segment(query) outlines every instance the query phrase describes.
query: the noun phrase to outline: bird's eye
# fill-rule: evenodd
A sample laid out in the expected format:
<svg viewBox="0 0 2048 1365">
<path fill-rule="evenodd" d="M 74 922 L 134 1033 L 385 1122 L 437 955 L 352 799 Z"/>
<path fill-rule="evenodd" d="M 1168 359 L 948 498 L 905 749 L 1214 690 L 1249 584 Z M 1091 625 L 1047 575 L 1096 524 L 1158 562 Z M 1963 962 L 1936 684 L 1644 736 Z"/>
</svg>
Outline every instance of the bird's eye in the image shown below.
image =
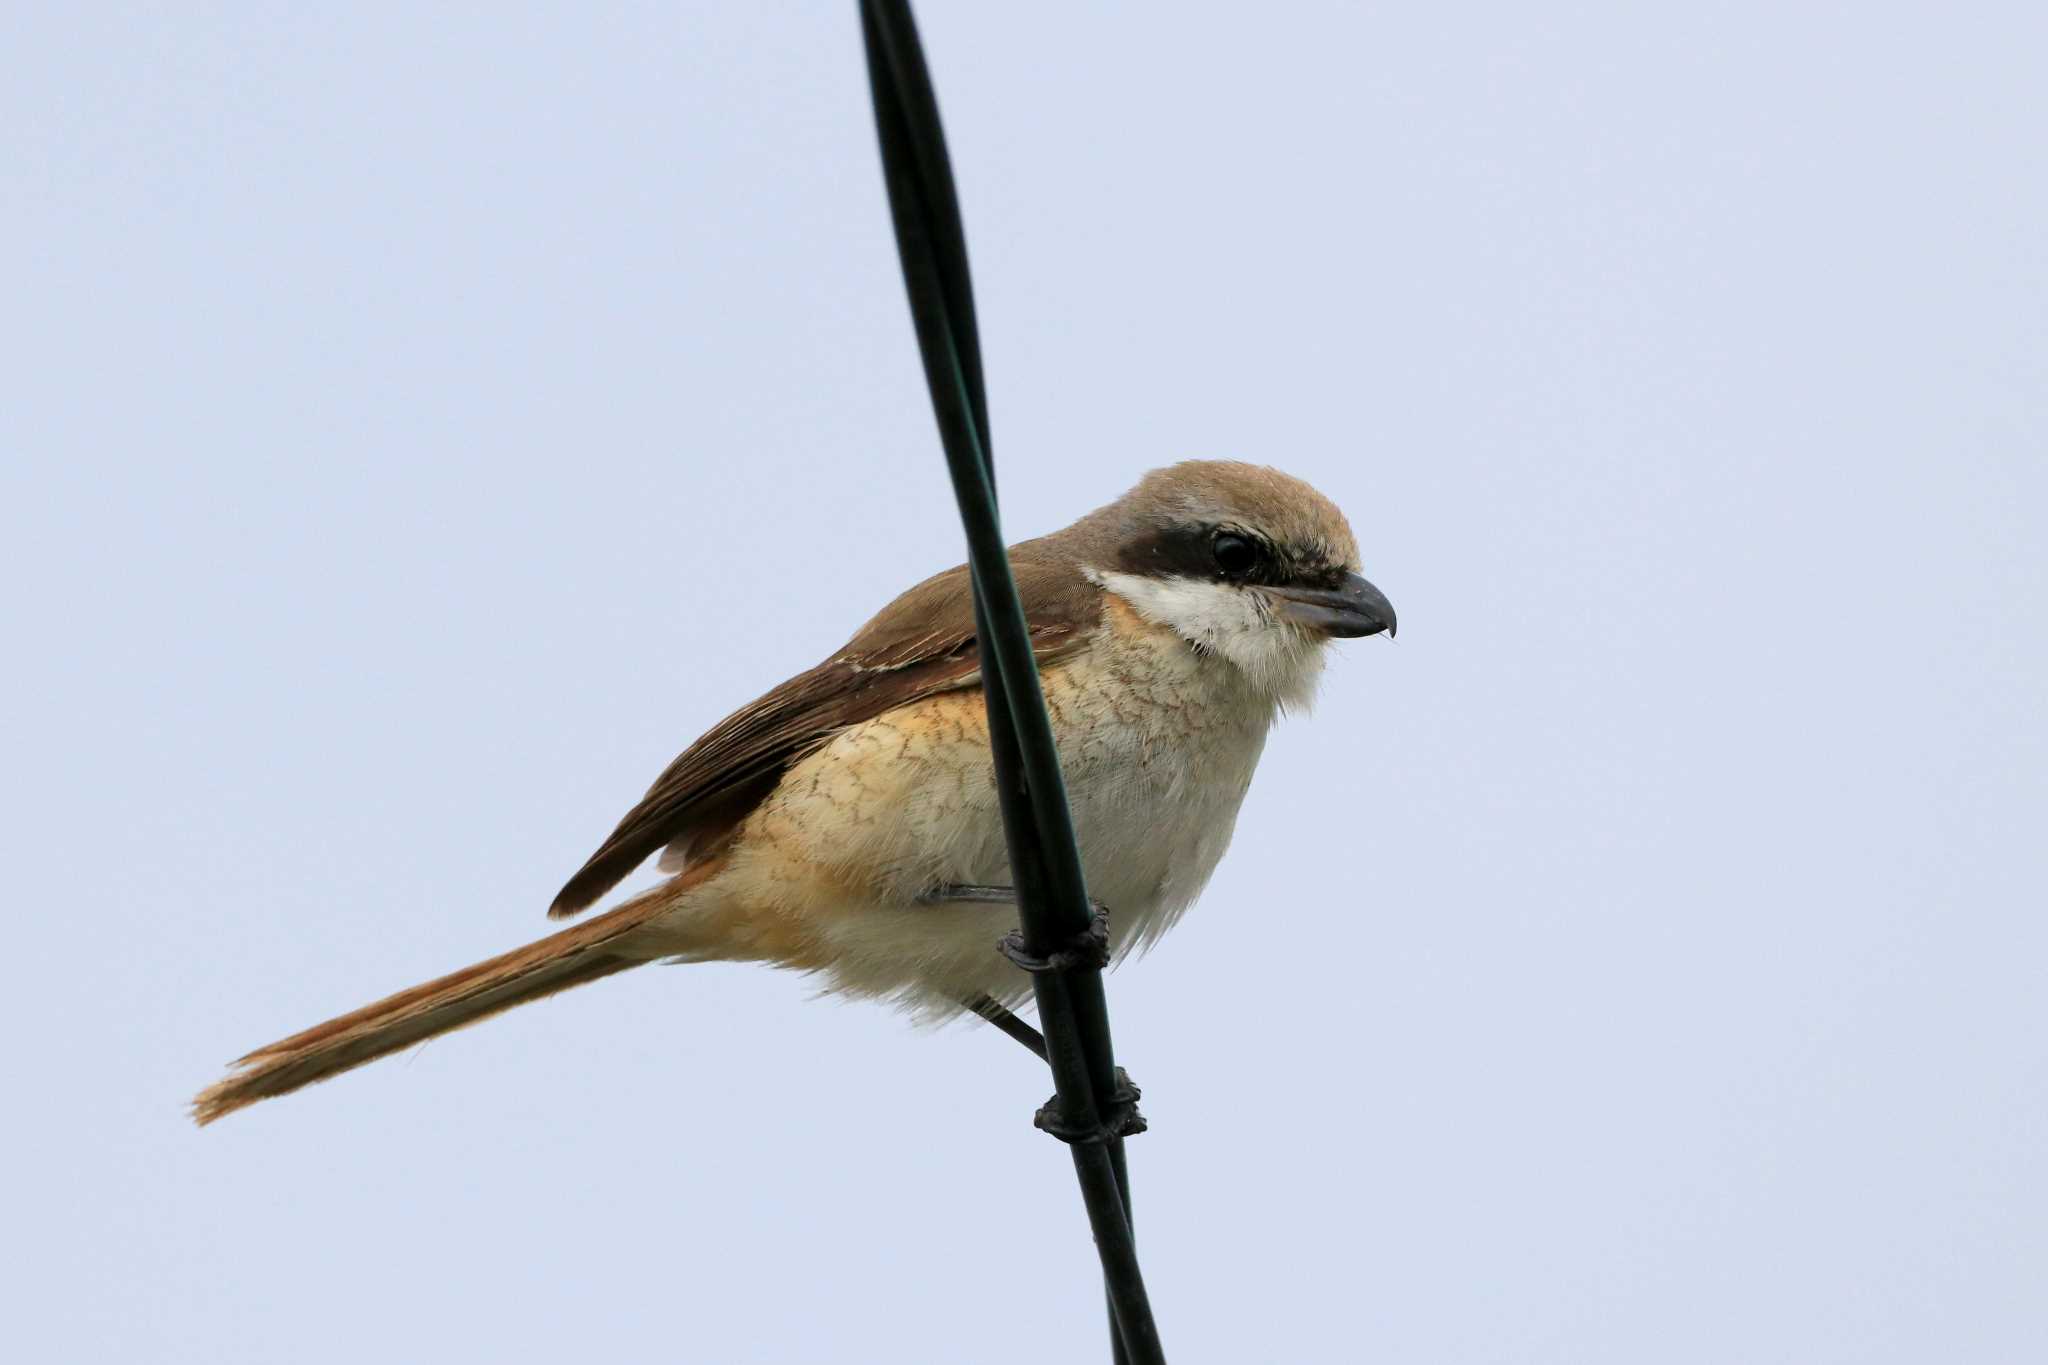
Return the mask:
<svg viewBox="0 0 2048 1365">
<path fill-rule="evenodd" d="M 1216 565 L 1226 576 L 1237 577 L 1247 574 L 1255 567 L 1258 559 L 1258 549 L 1255 543 L 1247 537 L 1226 531 L 1219 531 L 1213 537 L 1211 546 Z"/>
</svg>

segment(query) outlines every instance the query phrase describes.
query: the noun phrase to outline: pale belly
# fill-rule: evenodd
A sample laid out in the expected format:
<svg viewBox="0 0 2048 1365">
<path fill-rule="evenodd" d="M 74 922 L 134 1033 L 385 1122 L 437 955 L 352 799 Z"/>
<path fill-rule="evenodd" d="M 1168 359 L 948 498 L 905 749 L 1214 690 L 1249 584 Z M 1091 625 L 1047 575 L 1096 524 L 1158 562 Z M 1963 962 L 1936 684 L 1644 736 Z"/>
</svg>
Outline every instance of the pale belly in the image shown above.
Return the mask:
<svg viewBox="0 0 2048 1365">
<path fill-rule="evenodd" d="M 976 993 L 1014 1002 L 1029 994 L 1029 978 L 994 952 L 996 939 L 1017 923 L 1014 909 L 1004 905 L 920 902 L 933 888 L 950 884 L 1008 886 L 1011 878 L 991 770 L 982 695 L 968 690 L 935 697 L 848 730 L 796 765 L 744 825 L 725 870 L 677 908 L 675 949 L 693 957 L 751 957 L 822 973 L 830 990 L 894 997 L 915 1010 L 945 1012 Z M 1143 630 L 1101 637 L 1095 653 L 1049 669 L 1044 680 L 1090 895 L 1108 908 L 1113 948 L 1120 954 L 1155 941 L 1199 893 L 1223 855 L 1275 711 L 1270 702 L 1249 692 L 1231 664 L 1194 654 L 1171 635 Z"/>
</svg>

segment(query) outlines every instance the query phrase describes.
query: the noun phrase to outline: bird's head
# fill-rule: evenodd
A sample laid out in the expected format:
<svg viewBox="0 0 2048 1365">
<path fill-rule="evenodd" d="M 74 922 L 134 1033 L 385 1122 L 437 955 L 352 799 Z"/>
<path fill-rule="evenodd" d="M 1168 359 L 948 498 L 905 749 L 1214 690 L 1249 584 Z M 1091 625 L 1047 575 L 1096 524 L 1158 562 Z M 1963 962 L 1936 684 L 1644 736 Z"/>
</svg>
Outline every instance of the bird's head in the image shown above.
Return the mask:
<svg viewBox="0 0 2048 1365">
<path fill-rule="evenodd" d="M 1395 632 L 1396 614 L 1389 600 L 1359 573 L 1357 543 L 1339 508 L 1311 486 L 1277 470 L 1238 462 L 1190 461 L 1152 472 L 1122 498 L 1088 518 L 1084 570 L 1106 589 L 1125 599 L 1142 617 L 1175 630 L 1193 649 L 1225 659 L 1243 672 L 1252 686 L 1283 706 L 1298 707 L 1310 701 L 1328 640 Z"/>
</svg>

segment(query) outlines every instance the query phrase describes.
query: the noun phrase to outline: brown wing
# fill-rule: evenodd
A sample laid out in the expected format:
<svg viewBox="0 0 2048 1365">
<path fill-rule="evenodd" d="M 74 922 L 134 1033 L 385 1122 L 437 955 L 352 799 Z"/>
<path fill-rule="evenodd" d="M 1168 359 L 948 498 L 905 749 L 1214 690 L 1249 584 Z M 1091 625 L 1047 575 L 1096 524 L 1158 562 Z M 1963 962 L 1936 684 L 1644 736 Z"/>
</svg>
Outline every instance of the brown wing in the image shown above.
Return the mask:
<svg viewBox="0 0 2048 1365">
<path fill-rule="evenodd" d="M 700 848 L 730 832 L 776 785 L 787 768 L 841 729 L 937 692 L 979 684 L 979 660 L 968 574 L 963 565 L 920 583 L 890 604 L 832 658 L 776 688 L 722 721 L 677 758 L 556 897 L 549 916 L 566 918 L 595 902 L 657 850 L 678 841 Z M 1040 664 L 1084 642 L 1100 620 L 1100 593 L 1065 556 L 1043 556 L 1036 541 L 1012 548 L 1012 564 Z"/>
</svg>

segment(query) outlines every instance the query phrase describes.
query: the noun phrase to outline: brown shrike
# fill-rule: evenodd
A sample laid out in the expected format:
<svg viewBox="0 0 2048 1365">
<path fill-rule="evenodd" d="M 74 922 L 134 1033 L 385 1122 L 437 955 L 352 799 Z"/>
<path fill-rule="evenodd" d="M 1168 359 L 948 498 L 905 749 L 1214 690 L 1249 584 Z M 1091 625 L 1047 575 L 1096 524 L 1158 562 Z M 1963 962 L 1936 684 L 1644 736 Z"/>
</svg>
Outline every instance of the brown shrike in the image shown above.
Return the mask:
<svg viewBox="0 0 2048 1365">
<path fill-rule="evenodd" d="M 819 974 L 829 991 L 890 999 L 925 1017 L 952 1013 L 981 1000 L 1017 1004 L 1030 982 L 994 946 L 1016 918 L 1003 893 L 1010 880 L 982 694 L 969 576 L 963 566 L 924 581 L 897 598 L 830 658 L 727 717 L 678 757 L 555 898 L 551 917 L 576 916 L 657 851 L 668 879 L 612 909 L 524 947 L 387 998 L 252 1052 L 193 1104 L 201 1124 L 526 1002 L 653 961 L 753 960 Z M 1329 639 L 1395 631 L 1390 602 L 1358 573 L 1358 549 L 1343 514 L 1309 485 L 1265 467 L 1192 461 L 1151 473 L 1120 500 L 1010 552 L 1060 755 L 1088 888 L 1108 910 L 1111 952 L 1153 943 L 1197 896 L 1224 852 L 1269 727 L 1279 713 L 1311 700 Z"/>
</svg>

